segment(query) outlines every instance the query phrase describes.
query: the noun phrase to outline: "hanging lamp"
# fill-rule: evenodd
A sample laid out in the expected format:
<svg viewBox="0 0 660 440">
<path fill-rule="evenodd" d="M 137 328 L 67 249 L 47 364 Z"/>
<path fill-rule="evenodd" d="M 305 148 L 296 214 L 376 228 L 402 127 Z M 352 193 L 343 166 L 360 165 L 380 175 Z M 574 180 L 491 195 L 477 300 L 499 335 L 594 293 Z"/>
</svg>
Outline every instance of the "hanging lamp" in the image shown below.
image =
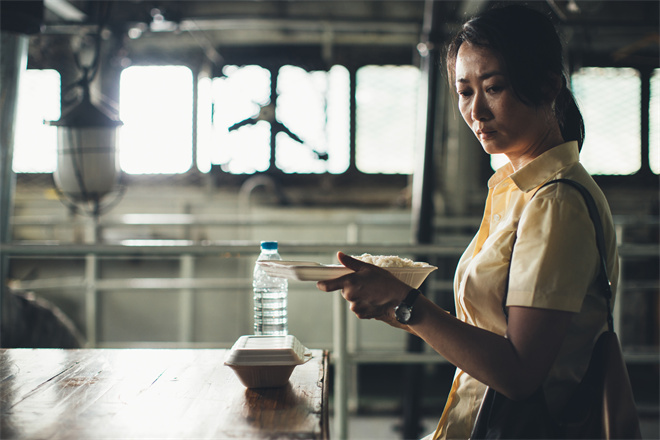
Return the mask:
<svg viewBox="0 0 660 440">
<path fill-rule="evenodd" d="M 124 124 L 108 109 L 92 104 L 90 96 L 89 84 L 86 73 L 78 84 L 82 89 L 82 100 L 66 110 L 58 121 L 49 121 L 48 124 L 57 127 L 57 166 L 54 176 L 55 185 L 59 191 L 74 201 L 93 204 L 96 215 L 99 208 L 101 199 L 114 190 L 119 182 L 120 174 L 116 145 L 118 129 Z"/>
</svg>

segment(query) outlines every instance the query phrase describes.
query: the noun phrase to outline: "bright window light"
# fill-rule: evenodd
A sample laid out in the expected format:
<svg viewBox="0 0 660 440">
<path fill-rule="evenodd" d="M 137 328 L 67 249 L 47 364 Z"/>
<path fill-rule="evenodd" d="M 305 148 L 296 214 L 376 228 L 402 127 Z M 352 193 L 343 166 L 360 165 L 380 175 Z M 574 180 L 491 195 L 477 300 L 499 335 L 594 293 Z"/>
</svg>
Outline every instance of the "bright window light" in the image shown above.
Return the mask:
<svg viewBox="0 0 660 440">
<path fill-rule="evenodd" d="M 508 157 L 504 154 L 492 154 L 490 157 L 491 163 L 491 167 L 495 170 L 496 170 L 509 162 Z"/>
<path fill-rule="evenodd" d="M 641 79 L 637 70 L 630 68 L 582 68 L 572 75 L 572 88 L 585 122 L 585 141 L 581 154 L 581 160 L 587 170 L 592 174 L 617 175 L 631 175 L 641 168 L 641 116 L 640 112 L 641 92 Z"/>
<path fill-rule="evenodd" d="M 213 105 L 212 92 L 214 80 L 208 77 L 202 77 L 198 82 L 197 121 L 197 155 L 196 160 L 198 169 L 203 173 L 208 173 L 211 168 L 211 147 L 213 143 Z"/>
<path fill-rule="evenodd" d="M 279 70 L 277 87 L 278 95 L 276 112 L 278 121 L 285 127 L 276 136 L 276 167 L 288 173 L 322 173 L 327 172 L 338 174 L 347 170 L 349 165 L 350 134 L 349 121 L 350 91 L 348 70 L 342 66 L 334 66 L 328 71 L 315 71 L 309 72 L 299 67 L 285 66 Z M 287 129 L 304 142 L 299 142 L 286 133 Z M 318 155 L 327 154 L 327 160 L 321 160 Z"/>
<path fill-rule="evenodd" d="M 271 76 L 269 71 L 259 66 L 225 66 L 223 78 L 203 79 L 199 83 L 198 166 L 203 173 L 209 171 L 212 164 L 219 165 L 223 171 L 235 174 L 248 174 L 267 170 L 270 164 L 270 153 L 271 131 L 275 130 L 275 166 L 287 173 L 342 173 L 348 168 L 350 143 L 349 132 L 349 104 L 350 92 L 348 70 L 341 66 L 334 66 L 328 71 L 317 71 L 309 72 L 294 66 L 284 66 L 277 72 L 277 104 L 275 109 L 270 103 Z M 318 158 L 327 154 L 328 160 Z"/>
<path fill-rule="evenodd" d="M 55 70 L 42 70 L 30 69 L 23 73 L 19 83 L 19 87 L 14 144 L 13 171 L 17 173 L 52 173 L 56 170 L 57 138 L 56 127 L 45 125 L 43 121 L 53 121 L 59 119 L 61 106 L 60 101 L 60 74 Z"/>
<path fill-rule="evenodd" d="M 650 90 L 649 119 L 650 117 L 649 132 L 649 159 L 651 171 L 656 174 L 660 174 L 660 69 L 655 69 L 651 79 Z"/>
<path fill-rule="evenodd" d="M 270 97 L 270 72 L 259 66 L 251 65 L 242 67 L 234 66 L 226 66 L 223 71 L 224 77 L 202 80 L 199 85 L 198 136 L 198 166 L 201 172 L 208 172 L 212 164 L 220 166 L 223 171 L 236 174 L 260 172 L 268 169 L 270 162 L 270 125 L 263 117 L 263 109 L 267 109 Z"/>
<path fill-rule="evenodd" d="M 189 68 L 182 66 L 134 66 L 123 70 L 120 81 L 120 118 L 124 124 L 120 131 L 118 146 L 121 169 L 130 174 L 166 174 L 186 172 L 192 166 L 192 113 L 193 75 Z"/>
<path fill-rule="evenodd" d="M 357 71 L 357 98 L 356 161 L 357 168 L 366 173 L 401 174 L 411 174 L 413 170 L 414 149 L 416 138 L 418 89 L 421 75 L 419 69 L 413 66 L 364 66 Z"/>
</svg>

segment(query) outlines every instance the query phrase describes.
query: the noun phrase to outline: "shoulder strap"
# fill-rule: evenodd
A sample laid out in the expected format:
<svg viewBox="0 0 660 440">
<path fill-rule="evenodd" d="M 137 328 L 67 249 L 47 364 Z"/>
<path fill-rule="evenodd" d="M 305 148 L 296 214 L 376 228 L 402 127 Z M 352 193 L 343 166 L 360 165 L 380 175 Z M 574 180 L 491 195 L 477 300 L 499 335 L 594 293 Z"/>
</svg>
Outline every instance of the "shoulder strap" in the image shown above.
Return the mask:
<svg viewBox="0 0 660 440">
<path fill-rule="evenodd" d="M 594 225 L 596 237 L 596 244 L 599 252 L 600 260 L 600 272 L 598 277 L 602 286 L 600 290 L 606 299 L 607 305 L 607 321 L 609 330 L 614 332 L 613 318 L 611 310 L 611 300 L 612 296 L 611 283 L 608 276 L 607 270 L 606 249 L 603 229 L 601 219 L 595 202 L 591 194 L 584 186 L 577 182 L 569 179 L 556 179 L 545 183 L 539 189 L 554 183 L 562 182 L 570 185 L 579 191 L 583 197 L 587 206 L 590 217 Z"/>
</svg>

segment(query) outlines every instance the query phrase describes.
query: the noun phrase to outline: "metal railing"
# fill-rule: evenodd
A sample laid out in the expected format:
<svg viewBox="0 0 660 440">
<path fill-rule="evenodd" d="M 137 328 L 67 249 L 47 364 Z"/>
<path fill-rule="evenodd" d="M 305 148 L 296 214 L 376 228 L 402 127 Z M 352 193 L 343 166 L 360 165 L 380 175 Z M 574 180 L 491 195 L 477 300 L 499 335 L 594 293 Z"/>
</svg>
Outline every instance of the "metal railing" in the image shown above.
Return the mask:
<svg viewBox="0 0 660 440">
<path fill-rule="evenodd" d="M 193 277 L 196 258 L 256 255 L 257 241 L 241 241 L 217 241 L 194 245 L 184 241 L 176 243 L 154 241 L 150 244 L 127 245 L 97 244 L 55 244 L 13 243 L 0 246 L 0 253 L 13 258 L 51 258 L 72 257 L 85 259 L 85 271 L 83 277 L 37 280 L 23 284 L 19 287 L 30 289 L 78 287 L 83 286 L 88 340 L 91 346 L 97 345 L 97 306 L 99 292 L 117 289 L 143 290 L 156 289 L 178 290 L 181 298 L 179 340 L 184 343 L 191 340 L 193 291 L 201 289 L 250 288 L 251 279 L 246 277 L 229 279 L 215 278 L 202 279 Z M 334 431 L 341 438 L 345 438 L 347 431 L 350 371 L 350 366 L 355 364 L 378 363 L 434 364 L 447 362 L 435 353 L 375 353 L 351 351 L 348 344 L 347 307 L 341 295 L 335 295 L 333 301 L 333 313 L 332 360 L 335 370 L 334 403 L 335 425 Z M 136 278 L 117 280 L 104 280 L 99 278 L 98 258 L 178 258 L 180 270 L 177 278 Z M 358 242 L 360 224 L 354 222 L 347 225 L 347 243 L 338 244 L 304 243 L 280 243 L 282 254 L 297 255 L 333 255 L 340 245 L 343 251 L 351 253 L 362 253 L 366 245 Z M 417 245 L 413 244 L 367 244 L 372 253 L 389 254 L 425 255 L 431 258 L 443 258 L 458 259 L 463 251 L 466 243 L 450 244 Z M 620 259 L 658 257 L 658 245 L 650 245 L 621 243 L 619 247 Z M 626 362 L 638 364 L 649 363 L 658 363 L 658 353 L 637 353 L 626 351 Z M 658 280 L 636 283 L 635 288 L 660 289 Z M 451 280 L 434 280 L 436 288 L 451 290 Z M 179 221 L 170 221 L 170 225 L 182 225 L 181 219 L 198 226 L 191 218 L 179 217 Z M 620 319 L 621 299 L 615 308 L 615 319 Z M 619 284 L 619 294 L 625 289 L 626 283 L 622 278 Z M 448 226 L 461 226 L 460 220 Z M 618 229 L 619 236 L 623 236 L 623 231 Z M 272 219 L 266 223 L 272 226 Z"/>
</svg>

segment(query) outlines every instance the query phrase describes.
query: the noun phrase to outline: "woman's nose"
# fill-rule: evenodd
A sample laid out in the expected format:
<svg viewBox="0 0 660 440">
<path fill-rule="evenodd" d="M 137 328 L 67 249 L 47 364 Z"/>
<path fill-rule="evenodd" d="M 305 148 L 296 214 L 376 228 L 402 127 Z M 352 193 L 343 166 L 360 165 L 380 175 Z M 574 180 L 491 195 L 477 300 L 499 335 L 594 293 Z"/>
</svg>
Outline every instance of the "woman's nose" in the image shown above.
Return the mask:
<svg viewBox="0 0 660 440">
<path fill-rule="evenodd" d="M 481 121 L 490 119 L 492 116 L 486 97 L 483 93 L 476 92 L 472 101 L 471 116 L 473 120 L 477 120 Z"/>
</svg>

